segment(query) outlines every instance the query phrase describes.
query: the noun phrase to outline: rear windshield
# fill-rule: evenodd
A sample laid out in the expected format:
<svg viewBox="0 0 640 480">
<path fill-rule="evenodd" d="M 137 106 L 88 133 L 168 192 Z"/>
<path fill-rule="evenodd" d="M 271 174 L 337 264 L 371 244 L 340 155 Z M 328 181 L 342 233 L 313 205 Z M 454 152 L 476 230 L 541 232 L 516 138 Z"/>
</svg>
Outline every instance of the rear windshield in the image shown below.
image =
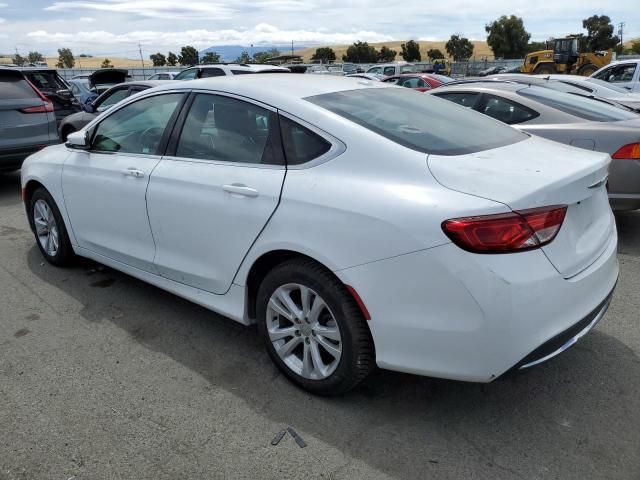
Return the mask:
<svg viewBox="0 0 640 480">
<path fill-rule="evenodd" d="M 55 71 L 51 71 L 49 72 L 24 72 L 24 74 L 38 89 L 43 90 L 60 90 L 68 88 L 63 81 Z"/>
<path fill-rule="evenodd" d="M 0 72 L 0 100 L 12 100 L 33 98 L 38 96 L 31 86 L 24 79 L 19 76 L 14 74 L 4 75 Z"/>
<path fill-rule="evenodd" d="M 617 93 L 627 94 L 630 92 L 623 88 L 602 80 L 594 78 L 588 78 L 587 82 L 591 83 L 605 89 L 613 91 Z"/>
<path fill-rule="evenodd" d="M 517 93 L 522 96 L 539 102 L 547 106 L 554 108 L 563 112 L 586 120 L 598 122 L 611 122 L 635 119 L 638 118 L 636 114 L 594 99 L 565 93 L 549 89 L 532 86 L 518 91 Z"/>
<path fill-rule="evenodd" d="M 428 154 L 449 155 L 459 155 L 477 152 L 512 144 L 528 138 L 526 134 L 478 113 L 445 100 L 404 88 L 373 88 L 331 93 L 305 98 L 309 101 L 345 118 L 403 146 Z"/>
</svg>

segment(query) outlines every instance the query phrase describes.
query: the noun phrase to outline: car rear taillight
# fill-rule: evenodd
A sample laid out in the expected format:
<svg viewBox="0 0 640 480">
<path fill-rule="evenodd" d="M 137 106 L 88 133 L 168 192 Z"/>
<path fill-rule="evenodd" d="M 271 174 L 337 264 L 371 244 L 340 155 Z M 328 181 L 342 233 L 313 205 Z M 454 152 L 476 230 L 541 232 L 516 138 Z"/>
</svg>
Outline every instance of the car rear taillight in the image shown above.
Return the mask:
<svg viewBox="0 0 640 480">
<path fill-rule="evenodd" d="M 565 217 L 567 206 L 551 206 L 501 214 L 461 218 L 447 220 L 442 223 L 442 228 L 445 234 L 458 246 L 467 251 L 475 253 L 511 253 L 539 248 L 551 242 L 555 237 L 560 229 Z"/>
<path fill-rule="evenodd" d="M 23 113 L 39 113 L 54 112 L 54 106 L 50 99 L 45 96 L 35 85 L 27 79 L 25 79 L 33 89 L 39 97 L 43 100 L 44 104 L 42 105 L 24 108 L 19 110 Z"/>
<path fill-rule="evenodd" d="M 640 160 L 640 143 L 633 143 L 625 145 L 619 149 L 612 155 L 612 159 L 627 159 Z"/>
</svg>

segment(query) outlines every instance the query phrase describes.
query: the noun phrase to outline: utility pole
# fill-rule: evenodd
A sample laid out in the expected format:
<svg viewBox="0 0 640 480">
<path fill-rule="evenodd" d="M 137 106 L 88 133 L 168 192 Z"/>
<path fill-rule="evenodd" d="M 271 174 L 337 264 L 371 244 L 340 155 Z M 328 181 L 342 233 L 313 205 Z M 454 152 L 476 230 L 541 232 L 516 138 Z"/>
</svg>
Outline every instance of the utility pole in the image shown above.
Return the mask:
<svg viewBox="0 0 640 480">
<path fill-rule="evenodd" d="M 623 29 L 626 24 L 625 22 L 620 22 L 618 25 L 619 28 L 618 33 L 620 37 L 620 42 L 623 48 L 624 48 L 623 35 Z"/>
<path fill-rule="evenodd" d="M 291 44 L 291 55 L 293 58 L 294 54 L 294 43 L 292 39 Z"/>
<path fill-rule="evenodd" d="M 140 41 L 139 44 L 139 50 L 141 62 L 143 74 L 143 77 L 146 78 L 144 63 L 144 61 L 142 53 Z"/>
</svg>

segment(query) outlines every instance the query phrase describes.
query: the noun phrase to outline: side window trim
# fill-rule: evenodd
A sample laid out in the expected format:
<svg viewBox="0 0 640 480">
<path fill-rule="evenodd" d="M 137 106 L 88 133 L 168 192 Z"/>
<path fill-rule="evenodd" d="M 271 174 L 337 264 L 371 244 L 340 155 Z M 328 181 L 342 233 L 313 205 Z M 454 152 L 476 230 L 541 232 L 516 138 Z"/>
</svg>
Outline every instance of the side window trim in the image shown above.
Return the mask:
<svg viewBox="0 0 640 480">
<path fill-rule="evenodd" d="M 109 155 L 119 154 L 119 152 L 96 151 L 92 149 L 95 138 L 97 127 L 104 121 L 112 115 L 129 105 L 155 96 L 173 94 L 182 94 L 182 98 L 175 109 L 168 121 L 158 146 L 157 152 L 153 154 L 125 153 L 128 156 L 161 157 L 165 154 L 170 133 L 174 129 L 175 123 L 179 114 L 183 109 L 189 93 L 187 90 L 171 90 L 169 91 L 155 92 L 132 101 L 128 101 L 117 109 L 111 109 L 108 114 L 95 123 L 91 123 L 87 129 L 90 147 L 87 151 L 90 153 Z"/>
<path fill-rule="evenodd" d="M 245 167 L 281 169 L 285 168 L 284 152 L 282 142 L 282 137 L 279 124 L 277 120 L 277 109 L 271 106 L 249 98 L 224 92 L 198 89 L 199 90 L 191 90 L 189 95 L 183 103 L 173 125 L 170 133 L 167 137 L 167 141 L 163 156 L 167 159 L 179 161 L 185 161 Z M 182 157 L 176 156 L 178 143 L 182 133 L 190 109 L 195 99 L 198 94 L 204 94 L 231 98 L 258 106 L 269 111 L 270 115 L 270 121 L 273 125 L 272 138 L 274 152 L 280 159 L 282 163 L 264 164 L 222 161 L 197 158 Z"/>
<path fill-rule="evenodd" d="M 342 141 L 314 125 L 307 122 L 294 115 L 282 110 L 278 110 L 278 114 L 286 118 L 303 126 L 311 131 L 321 137 L 331 145 L 330 149 L 320 156 L 306 163 L 295 165 L 286 165 L 287 170 L 296 170 L 310 168 L 334 159 L 346 151 L 346 146 Z"/>
</svg>

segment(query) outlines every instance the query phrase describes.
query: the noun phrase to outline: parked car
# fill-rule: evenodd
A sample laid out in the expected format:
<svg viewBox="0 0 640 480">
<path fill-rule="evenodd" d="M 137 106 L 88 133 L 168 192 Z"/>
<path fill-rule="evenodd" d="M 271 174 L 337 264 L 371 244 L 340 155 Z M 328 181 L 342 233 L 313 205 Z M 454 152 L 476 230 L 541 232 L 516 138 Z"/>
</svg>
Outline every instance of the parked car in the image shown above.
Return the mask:
<svg viewBox="0 0 640 480">
<path fill-rule="evenodd" d="M 640 58 L 633 60 L 624 60 L 613 62 L 606 66 L 598 70 L 591 75 L 592 78 L 608 82 L 624 88 L 630 91 L 640 93 Z"/>
<path fill-rule="evenodd" d="M 53 265 L 67 265 L 75 254 L 88 257 L 191 300 L 245 324 L 256 323 L 271 358 L 287 377 L 312 393 L 340 394 L 362 381 L 375 367 L 467 381 L 490 382 L 512 368 L 525 369 L 558 355 L 586 333 L 604 316 L 618 275 L 616 227 L 604 187 L 610 159 L 607 154 L 576 149 L 524 133 L 452 103 L 380 82 L 356 82 L 342 78 L 310 76 L 303 81 L 293 75 L 249 76 L 162 85 L 120 102 L 61 144 L 30 156 L 21 173 L 27 215 L 41 254 Z"/>
<path fill-rule="evenodd" d="M 79 101 L 82 106 L 94 100 L 98 95 L 98 93 L 90 89 L 89 84 L 87 79 L 72 79 L 67 82 L 70 86 L 70 90 L 74 97 Z"/>
<path fill-rule="evenodd" d="M 349 78 L 357 78 L 374 81 L 380 81 L 385 78 L 384 75 L 378 74 L 356 73 L 352 74 L 344 75 Z"/>
<path fill-rule="evenodd" d="M 589 94 L 607 99 L 626 106 L 640 112 L 640 92 L 635 93 L 611 83 L 594 78 L 576 75 L 570 75 L 555 74 L 542 77 L 571 85 L 583 90 Z"/>
<path fill-rule="evenodd" d="M 640 208 L 640 115 L 586 98 L 532 85 L 526 85 L 509 82 L 488 81 L 447 86 L 438 89 L 432 94 L 485 114 L 529 133 L 569 145 L 610 154 L 613 159 L 608 180 L 609 195 L 612 207 L 616 210 L 631 210 Z"/>
<path fill-rule="evenodd" d="M 406 74 L 396 75 L 383 79 L 382 82 L 395 85 L 414 89 L 420 92 L 424 92 L 433 88 L 438 87 L 444 83 L 429 74 L 413 73 L 404 73 Z"/>
<path fill-rule="evenodd" d="M 19 67 L 15 69 L 20 71 L 28 81 L 46 97 L 50 100 L 53 106 L 56 119 L 58 123 L 67 116 L 76 112 L 81 111 L 81 105 L 72 94 L 69 86 L 62 78 L 55 69 L 32 67 Z"/>
<path fill-rule="evenodd" d="M 73 114 L 65 118 L 60 124 L 58 128 L 60 138 L 63 142 L 67 140 L 69 134 L 82 129 L 86 125 L 98 115 L 124 99 L 139 92 L 156 86 L 163 85 L 166 81 L 156 80 L 145 80 L 147 81 L 127 82 L 111 87 L 94 100 L 84 106 L 84 111 Z"/>
<path fill-rule="evenodd" d="M 378 64 L 367 69 L 364 73 L 373 74 L 381 74 L 387 77 L 400 75 L 404 73 L 416 73 L 416 68 L 413 64 L 405 63 L 390 63 L 388 64 Z"/>
<path fill-rule="evenodd" d="M 179 72 L 158 72 L 148 77 L 148 80 L 172 80 L 177 76 Z"/>
<path fill-rule="evenodd" d="M 53 103 L 39 91 L 29 83 L 21 71 L 13 67 L 7 68 L 0 67 L 0 172 L 18 169 L 26 157 L 32 153 L 46 146 L 58 141 L 56 133 L 56 121 Z"/>
<path fill-rule="evenodd" d="M 230 75 L 235 75 L 259 73 L 290 73 L 289 69 L 283 67 L 268 65 L 228 64 L 214 64 L 212 65 L 200 65 L 188 68 L 182 71 L 173 78 L 176 80 L 190 80 L 200 78 L 205 78 Z"/>
<path fill-rule="evenodd" d="M 479 71 L 478 74 L 479 77 L 484 77 L 488 75 L 493 75 L 503 73 L 506 69 L 506 67 L 502 66 L 494 66 Z"/>
</svg>

